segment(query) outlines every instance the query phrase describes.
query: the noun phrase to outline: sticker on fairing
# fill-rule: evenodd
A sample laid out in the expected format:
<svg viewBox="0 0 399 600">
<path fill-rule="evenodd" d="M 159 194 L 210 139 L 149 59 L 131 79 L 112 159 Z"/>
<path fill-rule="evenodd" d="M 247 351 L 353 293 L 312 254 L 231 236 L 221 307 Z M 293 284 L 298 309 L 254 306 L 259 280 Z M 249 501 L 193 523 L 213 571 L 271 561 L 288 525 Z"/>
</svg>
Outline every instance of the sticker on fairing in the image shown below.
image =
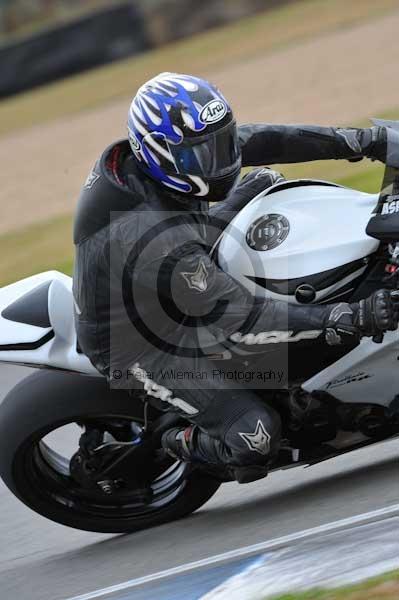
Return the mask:
<svg viewBox="0 0 399 600">
<path fill-rule="evenodd" d="M 384 215 L 392 214 L 397 213 L 399 212 L 399 197 L 398 195 L 394 195 L 388 197 L 387 201 L 385 201 L 382 207 L 381 214 Z"/>
</svg>

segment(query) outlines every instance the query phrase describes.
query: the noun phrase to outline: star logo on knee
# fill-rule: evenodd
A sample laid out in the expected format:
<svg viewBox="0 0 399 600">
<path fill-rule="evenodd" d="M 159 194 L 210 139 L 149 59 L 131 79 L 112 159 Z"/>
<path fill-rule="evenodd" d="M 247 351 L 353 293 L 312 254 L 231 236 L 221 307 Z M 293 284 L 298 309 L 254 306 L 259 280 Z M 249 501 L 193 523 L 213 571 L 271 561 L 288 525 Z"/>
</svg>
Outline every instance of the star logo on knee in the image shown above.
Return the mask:
<svg viewBox="0 0 399 600">
<path fill-rule="evenodd" d="M 247 433 L 239 432 L 240 437 L 243 439 L 251 451 L 258 452 L 259 454 L 266 455 L 270 452 L 270 446 L 271 436 L 266 430 L 260 418 L 257 422 L 256 428 L 253 433 Z"/>
</svg>

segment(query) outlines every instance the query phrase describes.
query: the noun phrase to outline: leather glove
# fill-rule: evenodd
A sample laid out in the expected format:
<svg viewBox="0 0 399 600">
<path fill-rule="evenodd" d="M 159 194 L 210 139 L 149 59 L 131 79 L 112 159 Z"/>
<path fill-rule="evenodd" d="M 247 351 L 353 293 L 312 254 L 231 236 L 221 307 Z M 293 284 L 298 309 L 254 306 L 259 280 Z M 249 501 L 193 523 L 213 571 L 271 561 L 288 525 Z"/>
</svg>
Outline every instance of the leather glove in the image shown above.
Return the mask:
<svg viewBox="0 0 399 600">
<path fill-rule="evenodd" d="M 381 334 L 387 331 L 392 331 L 397 329 L 399 316 L 399 291 L 391 291 L 382 289 L 375 292 L 367 298 L 360 301 L 355 323 L 362 336 L 376 336 L 382 339 Z"/>
<path fill-rule="evenodd" d="M 382 289 L 375 292 L 366 299 L 354 304 L 342 303 L 334 305 L 326 320 L 325 337 L 327 344 L 332 345 L 336 345 L 346 342 L 359 341 L 362 336 L 371 337 L 377 342 L 382 342 L 384 332 L 397 329 L 399 318 L 399 291 L 391 291 Z"/>
<path fill-rule="evenodd" d="M 378 160 L 384 163 L 386 162 L 387 148 L 387 132 L 385 127 L 375 126 L 370 128 L 360 129 L 337 129 L 336 133 L 344 138 L 348 147 L 356 154 L 348 160 L 354 162 L 360 160 L 364 157 L 370 158 L 372 160 Z"/>
</svg>

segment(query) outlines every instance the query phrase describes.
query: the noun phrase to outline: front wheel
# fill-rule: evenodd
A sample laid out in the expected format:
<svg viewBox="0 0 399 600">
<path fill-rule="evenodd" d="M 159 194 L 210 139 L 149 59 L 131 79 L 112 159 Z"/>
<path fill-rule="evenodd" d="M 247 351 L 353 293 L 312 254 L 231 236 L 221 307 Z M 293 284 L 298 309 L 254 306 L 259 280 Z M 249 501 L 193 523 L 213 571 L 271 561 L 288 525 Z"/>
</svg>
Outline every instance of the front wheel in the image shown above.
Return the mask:
<svg viewBox="0 0 399 600">
<path fill-rule="evenodd" d="M 130 424 L 135 431 L 143 424 L 144 415 L 143 403 L 125 392 L 110 390 L 104 379 L 54 371 L 38 371 L 26 378 L 11 391 L 0 406 L 0 475 L 13 494 L 34 511 L 58 523 L 78 529 L 106 533 L 124 533 L 136 531 L 186 516 L 205 504 L 218 489 L 220 482 L 200 471 L 191 469 L 184 463 L 164 457 L 148 467 L 152 474 L 150 499 L 142 502 L 135 488 L 125 484 L 121 489 L 112 491 L 82 485 L 71 473 L 71 457 L 76 456 L 83 429 L 96 427 L 107 435 L 107 422 L 111 427 Z"/>
</svg>

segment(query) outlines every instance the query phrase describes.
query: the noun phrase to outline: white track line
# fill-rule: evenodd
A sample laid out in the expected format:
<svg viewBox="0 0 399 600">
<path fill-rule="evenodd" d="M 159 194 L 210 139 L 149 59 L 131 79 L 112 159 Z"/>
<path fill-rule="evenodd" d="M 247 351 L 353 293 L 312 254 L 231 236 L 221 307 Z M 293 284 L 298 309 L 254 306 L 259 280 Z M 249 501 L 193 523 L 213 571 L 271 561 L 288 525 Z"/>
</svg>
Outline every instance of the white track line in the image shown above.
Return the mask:
<svg viewBox="0 0 399 600">
<path fill-rule="evenodd" d="M 189 571 L 228 561 L 232 559 L 241 558 L 264 551 L 270 551 L 282 546 L 317 535 L 337 530 L 351 526 L 362 524 L 399 513 L 399 503 L 385 508 L 343 519 L 271 540 L 240 548 L 217 555 L 166 570 L 146 576 L 131 580 L 89 593 L 67 599 L 68 600 L 94 600 L 122 591 L 137 587 L 142 585 L 185 573 Z"/>
</svg>

